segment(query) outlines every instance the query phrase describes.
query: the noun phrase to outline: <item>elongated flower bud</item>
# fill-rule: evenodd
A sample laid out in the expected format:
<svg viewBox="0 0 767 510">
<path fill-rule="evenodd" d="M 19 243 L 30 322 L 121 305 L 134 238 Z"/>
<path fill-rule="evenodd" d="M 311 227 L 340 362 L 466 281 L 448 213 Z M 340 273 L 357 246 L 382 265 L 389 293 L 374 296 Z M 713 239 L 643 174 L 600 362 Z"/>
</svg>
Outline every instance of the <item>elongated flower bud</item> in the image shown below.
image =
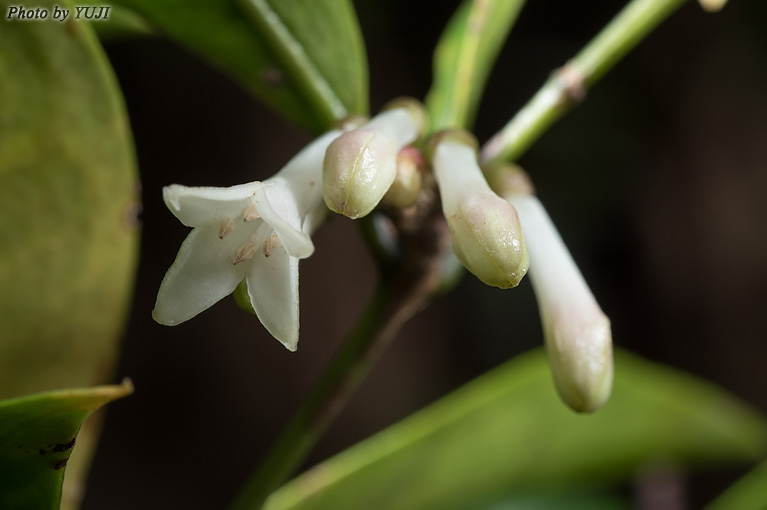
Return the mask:
<svg viewBox="0 0 767 510">
<path fill-rule="evenodd" d="M 490 176 L 491 181 L 500 185 L 511 184 L 512 189 L 502 190 L 496 187 L 517 209 L 523 226 L 531 261 L 531 280 L 538 302 L 547 350 L 557 390 L 565 403 L 577 412 L 593 412 L 607 401 L 610 395 L 613 377 L 612 341 L 610 321 L 600 308 L 550 218 L 537 197 L 525 192 L 524 178 L 507 171 L 505 176 L 497 174 Z"/>
<path fill-rule="evenodd" d="M 466 268 L 486 284 L 504 289 L 517 286 L 528 270 L 529 260 L 517 213 L 511 204 L 494 193 L 487 184 L 478 165 L 476 155 L 476 142 L 467 132 L 443 132 L 431 144 L 432 164 L 441 195 L 443 211 L 451 232 L 454 253 Z"/>
<path fill-rule="evenodd" d="M 374 209 L 389 189 L 393 182 L 397 173 L 397 155 L 402 148 L 416 140 L 420 135 L 424 125 L 423 107 L 413 99 L 392 104 L 392 108 L 379 114 L 362 127 L 347 132 L 339 137 L 328 147 L 325 157 L 323 169 L 323 188 L 325 203 L 333 211 L 355 219 L 366 215 Z"/>
</svg>

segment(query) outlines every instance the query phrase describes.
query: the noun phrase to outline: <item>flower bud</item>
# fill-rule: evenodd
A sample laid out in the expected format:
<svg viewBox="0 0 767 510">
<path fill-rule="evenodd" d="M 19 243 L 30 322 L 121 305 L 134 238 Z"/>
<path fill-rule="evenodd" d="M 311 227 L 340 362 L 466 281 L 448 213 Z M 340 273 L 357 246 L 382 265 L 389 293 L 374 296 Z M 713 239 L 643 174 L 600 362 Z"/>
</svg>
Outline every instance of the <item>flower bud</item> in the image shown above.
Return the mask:
<svg viewBox="0 0 767 510">
<path fill-rule="evenodd" d="M 393 104 L 392 108 L 379 114 L 362 127 L 344 133 L 329 146 L 326 153 L 323 168 L 323 192 L 326 205 L 333 211 L 355 219 L 366 215 L 375 208 L 394 182 L 397 172 L 397 155 L 401 149 L 418 138 L 424 126 L 423 107 L 412 99 Z"/>
<path fill-rule="evenodd" d="M 445 132 L 437 135 L 431 144 L 432 164 L 441 195 L 443 211 L 451 232 L 454 253 L 466 268 L 486 284 L 504 289 L 516 286 L 527 272 L 529 260 L 517 213 L 511 204 L 494 193 L 487 184 L 478 165 L 476 155 L 476 141 L 466 141 L 467 133 L 459 132 Z"/>
<path fill-rule="evenodd" d="M 613 375 L 612 341 L 610 322 L 599 306 L 552 222 L 537 197 L 523 194 L 511 194 L 506 197 L 515 205 L 522 222 L 530 255 L 532 284 L 538 301 L 547 351 L 557 389 L 561 398 L 569 407 L 578 412 L 593 412 L 607 401 L 611 391 Z"/>
<path fill-rule="evenodd" d="M 520 166 L 510 163 L 503 163 L 494 165 L 488 168 L 483 168 L 485 177 L 491 189 L 497 193 L 501 197 L 506 198 L 512 195 L 530 195 L 535 194 L 535 189 L 528 175 Z"/>
<path fill-rule="evenodd" d="M 397 156 L 397 173 L 394 181 L 384 197 L 384 202 L 394 207 L 400 208 L 404 208 L 414 204 L 422 187 L 423 175 L 425 164 L 424 158 L 420 151 L 414 147 L 408 146 L 401 150 Z"/>
<path fill-rule="evenodd" d="M 699 0 L 700 5 L 705 11 L 710 12 L 717 12 L 723 8 L 727 2 L 727 0 Z"/>
</svg>

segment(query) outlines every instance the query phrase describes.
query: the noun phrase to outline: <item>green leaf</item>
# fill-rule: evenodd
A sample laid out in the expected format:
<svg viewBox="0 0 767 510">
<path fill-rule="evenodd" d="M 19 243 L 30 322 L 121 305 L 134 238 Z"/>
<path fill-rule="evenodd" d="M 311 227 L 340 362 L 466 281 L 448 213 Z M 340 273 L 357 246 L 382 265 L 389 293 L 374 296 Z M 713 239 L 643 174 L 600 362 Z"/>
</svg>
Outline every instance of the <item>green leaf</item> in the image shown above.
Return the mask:
<svg viewBox="0 0 767 510">
<path fill-rule="evenodd" d="M 0 31 L 0 145 L 0 244 L 0 323 L 4 327 L 0 344 L 0 398 L 66 387 L 86 387 L 109 379 L 131 294 L 137 251 L 137 177 L 128 123 L 116 83 L 88 23 L 6 21 Z"/>
<path fill-rule="evenodd" d="M 133 393 L 133 386 L 128 380 L 121 385 L 56 391 L 0 401 L 0 508 L 8 510 L 28 509 L 43 510 L 59 510 L 65 467 L 75 444 L 75 440 L 82 423 L 96 409 L 109 402 Z"/>
<path fill-rule="evenodd" d="M 426 99 L 432 131 L 450 128 L 471 129 L 484 87 L 496 58 L 524 4 L 524 0 L 464 0 L 445 29 L 436 49 L 434 59 L 434 81 Z"/>
<path fill-rule="evenodd" d="M 734 484 L 707 506 L 705 510 L 767 510 L 767 461 L 765 461 Z"/>
<path fill-rule="evenodd" d="M 69 387 L 88 387 L 111 379 L 132 290 L 138 243 L 138 181 L 129 126 L 116 82 L 88 22 L 48 20 L 38 21 L 3 20 L 0 35 L 0 229 L 0 399 Z M 51 0 L 34 4 L 42 8 L 73 7 L 65 2 Z M 87 465 L 88 441 L 84 437 L 78 455 Z M 0 0 L 0 10 L 7 13 L 8 1 Z"/>
<path fill-rule="evenodd" d="M 238 79 L 245 87 L 292 121 L 316 132 L 325 131 L 334 121 L 352 113 L 367 113 L 367 67 L 362 38 L 351 0 L 119 0 L 121 4 L 134 10 L 158 30 L 203 56 Z"/>
<path fill-rule="evenodd" d="M 756 459 L 767 451 L 767 422 L 762 415 L 706 382 L 625 354 L 616 354 L 616 376 L 612 399 L 594 415 L 576 415 L 558 400 L 543 351 L 536 351 L 516 358 L 413 416 L 310 470 L 274 493 L 265 506 L 268 510 L 340 508 L 364 508 L 373 500 L 377 509 L 426 508 L 460 509 L 517 492 L 589 487 L 629 478 L 640 464 L 658 458 L 685 464 Z"/>
<path fill-rule="evenodd" d="M 561 491 L 553 490 L 546 490 L 535 494 L 521 493 L 514 496 L 502 498 L 486 504 L 471 505 L 471 510 L 631 510 L 631 504 L 623 498 L 613 495 L 596 493 L 592 491 L 572 490 Z"/>
</svg>

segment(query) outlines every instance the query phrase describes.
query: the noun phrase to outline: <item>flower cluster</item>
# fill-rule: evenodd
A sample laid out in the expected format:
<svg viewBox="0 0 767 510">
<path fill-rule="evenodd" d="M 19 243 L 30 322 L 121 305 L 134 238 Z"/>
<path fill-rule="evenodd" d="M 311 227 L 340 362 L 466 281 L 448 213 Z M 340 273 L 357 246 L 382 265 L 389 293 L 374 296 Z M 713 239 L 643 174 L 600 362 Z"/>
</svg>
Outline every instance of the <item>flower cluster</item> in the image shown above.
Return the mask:
<svg viewBox="0 0 767 510">
<path fill-rule="evenodd" d="M 169 186 L 164 189 L 165 204 L 182 223 L 193 228 L 160 286 L 153 316 L 160 324 L 175 325 L 192 318 L 232 292 L 245 280 L 249 303 L 266 329 L 292 352 L 297 349 L 299 329 L 298 262 L 315 251 L 311 238 L 329 209 L 354 219 L 368 215 L 382 200 L 392 207 L 410 207 L 426 183 L 438 186 L 443 213 L 450 229 L 454 254 L 468 270 L 486 284 L 504 289 L 517 286 L 532 263 L 533 286 L 537 294 L 547 347 L 557 387 L 564 401 L 577 411 L 593 411 L 608 399 L 612 380 L 612 358 L 610 326 L 547 215 L 520 172 L 501 167 L 488 172 L 489 185 L 477 159 L 477 141 L 464 131 L 446 131 L 430 136 L 423 155 L 414 145 L 421 140 L 426 122 L 423 107 L 414 100 L 398 100 L 368 122 L 328 132 L 299 152 L 284 168 L 268 180 L 226 188 Z M 434 179 L 423 179 L 428 160 Z"/>
<path fill-rule="evenodd" d="M 301 151 L 280 171 L 269 179 L 227 188 L 168 186 L 163 189 L 164 201 L 172 213 L 186 226 L 193 227 L 161 284 L 153 314 L 155 321 L 165 325 L 177 325 L 192 318 L 231 293 L 244 279 L 251 306 L 266 329 L 289 350 L 296 351 L 299 334 L 298 261 L 311 255 L 315 249 L 310 237 L 322 222 L 327 210 L 325 204 L 335 211 L 356 219 L 369 213 L 385 195 L 397 175 L 397 157 L 400 150 L 420 136 L 424 126 L 423 107 L 412 101 L 392 103 L 388 109 L 360 127 L 331 131 L 319 137 Z"/>
</svg>

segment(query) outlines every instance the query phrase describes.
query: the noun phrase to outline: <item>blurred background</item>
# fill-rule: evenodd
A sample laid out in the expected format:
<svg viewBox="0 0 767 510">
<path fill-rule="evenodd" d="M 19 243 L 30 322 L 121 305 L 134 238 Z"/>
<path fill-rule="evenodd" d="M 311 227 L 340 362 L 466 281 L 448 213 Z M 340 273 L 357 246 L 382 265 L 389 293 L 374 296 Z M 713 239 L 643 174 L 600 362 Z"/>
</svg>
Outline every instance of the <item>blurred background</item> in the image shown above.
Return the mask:
<svg viewBox="0 0 767 510">
<path fill-rule="evenodd" d="M 616 345 L 711 380 L 767 412 L 767 334 L 764 327 L 767 291 L 767 2 L 731 2 L 720 14 L 706 14 L 694 1 L 683 7 L 590 91 L 586 101 L 546 134 L 521 160 L 611 322 Z M 160 188 L 168 184 L 227 186 L 269 177 L 311 138 L 284 122 L 226 76 L 165 39 L 146 38 L 108 42 L 106 49 L 124 93 L 132 125 L 143 186 L 142 250 L 132 311 L 115 380 L 131 376 L 137 393 L 109 406 L 103 439 L 92 472 L 84 509 L 182 508 L 196 509 L 222 508 L 234 495 L 317 378 L 370 296 L 377 276 L 354 222 L 334 217 L 315 235 L 316 254 L 301 263 L 301 338 L 298 353 L 290 353 L 229 298 L 187 323 L 171 328 L 158 325 L 150 318 L 158 286 L 188 231 L 164 208 Z M 467 274 L 458 286 L 409 323 L 311 456 L 307 467 L 403 418 L 491 368 L 543 342 L 537 312 L 529 281 L 511 292 L 488 288 Z M 482 143 L 498 130 L 544 82 L 550 72 L 576 53 L 621 7 L 612 1 L 539 0 L 526 5 L 489 81 L 475 130 Z M 423 97 L 430 86 L 432 51 L 458 0 L 356 1 L 369 56 L 372 112 L 395 96 Z M 699 508 L 745 470 L 732 469 L 681 478 L 691 508 Z"/>
</svg>

